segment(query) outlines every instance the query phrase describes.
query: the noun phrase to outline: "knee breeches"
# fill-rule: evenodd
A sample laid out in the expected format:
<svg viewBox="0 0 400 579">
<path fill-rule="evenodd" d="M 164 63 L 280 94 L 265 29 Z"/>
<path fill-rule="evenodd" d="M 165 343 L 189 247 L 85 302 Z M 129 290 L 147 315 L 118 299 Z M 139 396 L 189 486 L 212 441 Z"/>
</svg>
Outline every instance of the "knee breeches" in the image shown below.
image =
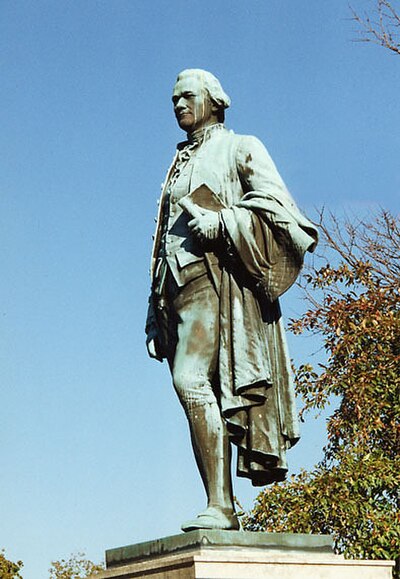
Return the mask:
<svg viewBox="0 0 400 579">
<path fill-rule="evenodd" d="M 214 287 L 207 274 L 192 281 L 182 288 L 178 287 L 170 275 L 165 286 L 165 293 L 157 310 L 157 314 L 160 331 L 160 338 L 170 366 L 173 379 L 174 386 L 181 401 L 186 410 L 196 405 L 216 402 L 215 379 L 218 357 L 219 335 L 219 299 Z"/>
</svg>

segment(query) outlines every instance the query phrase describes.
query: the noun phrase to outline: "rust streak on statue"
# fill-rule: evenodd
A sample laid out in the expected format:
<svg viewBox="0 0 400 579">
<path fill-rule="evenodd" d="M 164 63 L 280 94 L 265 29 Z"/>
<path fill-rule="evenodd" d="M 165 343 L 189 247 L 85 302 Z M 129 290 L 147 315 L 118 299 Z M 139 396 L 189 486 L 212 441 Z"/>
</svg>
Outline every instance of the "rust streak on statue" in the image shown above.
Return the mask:
<svg viewBox="0 0 400 579">
<path fill-rule="evenodd" d="M 217 80 L 210 72 L 194 69 L 183 71 L 178 77 L 172 97 L 174 111 L 179 127 L 187 133 L 187 139 L 179 144 L 162 190 L 151 264 L 152 284 L 146 328 L 149 355 L 159 360 L 168 359 L 174 387 L 188 419 L 194 453 L 207 496 L 207 509 L 181 526 L 184 531 L 195 529 L 237 529 L 239 525 L 234 507 L 230 466 L 232 442 L 238 447 L 237 475 L 249 478 L 253 485 L 263 485 L 284 479 L 287 473 L 286 452 L 300 438 L 283 323 L 278 298 L 293 284 L 301 268 L 305 251 L 313 251 L 317 241 L 317 232 L 313 226 L 298 210 L 266 149 L 257 138 L 235 134 L 224 127 L 225 112 L 231 101 Z"/>
<path fill-rule="evenodd" d="M 192 325 L 191 330 L 191 334 L 188 339 L 186 352 L 188 355 L 200 352 L 202 348 L 202 341 L 207 339 L 207 335 L 205 329 L 203 325 L 200 320 L 195 320 Z"/>
</svg>

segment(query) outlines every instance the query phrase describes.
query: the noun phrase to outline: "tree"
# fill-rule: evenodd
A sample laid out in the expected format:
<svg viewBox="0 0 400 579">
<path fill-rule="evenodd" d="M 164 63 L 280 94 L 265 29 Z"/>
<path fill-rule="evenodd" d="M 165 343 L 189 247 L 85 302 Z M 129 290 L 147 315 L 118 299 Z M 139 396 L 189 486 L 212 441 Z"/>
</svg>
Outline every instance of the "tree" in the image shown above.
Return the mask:
<svg viewBox="0 0 400 579">
<path fill-rule="evenodd" d="M 23 566 L 23 562 L 21 561 L 13 562 L 8 560 L 5 556 L 4 549 L 0 553 L 0 579 L 23 579 L 19 572 Z"/>
<path fill-rule="evenodd" d="M 355 224 L 348 220 L 343 224 L 332 217 L 329 227 L 321 218 L 320 230 L 334 264 L 325 262 L 305 275 L 305 291 L 309 309 L 303 317 L 291 322 L 291 329 L 297 334 L 308 332 L 320 334 L 326 354 L 326 362 L 315 368 L 308 364 L 301 365 L 296 372 L 296 388 L 304 402 L 302 416 L 311 409 L 322 410 L 334 396 L 340 403 L 327 422 L 328 438 L 323 460 L 310 472 L 304 471 L 282 484 L 276 484 L 260 493 L 253 510 L 245 517 L 244 525 L 247 530 L 328 533 L 333 535 L 335 550 L 350 558 L 394 559 L 398 554 L 400 535 L 398 476 L 400 469 L 399 449 L 400 383 L 400 233 L 398 221 L 390 213 L 382 211 L 376 218 Z"/>
<path fill-rule="evenodd" d="M 49 579 L 85 579 L 89 577 L 95 576 L 99 573 L 104 570 L 104 565 L 100 564 L 96 564 L 87 559 L 84 553 L 77 553 L 75 554 L 71 554 L 69 559 L 62 559 L 59 561 L 53 561 L 49 570 Z"/>
<path fill-rule="evenodd" d="M 400 55 L 400 11 L 395 8 L 394 3 L 387 0 L 377 0 L 377 4 L 373 16 L 366 14 L 362 17 L 352 8 L 353 18 L 361 27 L 359 40 L 366 42 L 374 42 L 390 50 L 395 54 Z"/>
</svg>

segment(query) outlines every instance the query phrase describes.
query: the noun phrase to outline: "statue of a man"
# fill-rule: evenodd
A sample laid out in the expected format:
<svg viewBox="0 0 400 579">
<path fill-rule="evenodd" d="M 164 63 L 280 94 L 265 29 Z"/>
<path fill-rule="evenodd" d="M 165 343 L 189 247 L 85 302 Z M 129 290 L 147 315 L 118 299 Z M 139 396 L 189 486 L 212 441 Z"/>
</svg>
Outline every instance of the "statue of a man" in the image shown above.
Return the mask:
<svg viewBox="0 0 400 579">
<path fill-rule="evenodd" d="M 172 102 L 178 124 L 187 134 L 187 140 L 179 144 L 162 189 L 151 266 L 152 285 L 146 329 L 149 355 L 159 360 L 168 359 L 174 386 L 188 418 L 193 449 L 208 499 L 207 509 L 181 526 L 184 531 L 199 529 L 239 529 L 233 501 L 230 465 L 230 441 L 238 447 L 237 474 L 251 479 L 254 486 L 284 480 L 287 470 L 285 451 L 297 442 L 299 435 L 290 368 L 278 298 L 294 281 L 302 265 L 304 252 L 313 250 L 317 241 L 317 230 L 297 209 L 266 149 L 256 137 L 236 135 L 224 127 L 225 110 L 230 104 L 230 100 L 212 73 L 197 69 L 180 72 L 173 90 Z"/>
</svg>

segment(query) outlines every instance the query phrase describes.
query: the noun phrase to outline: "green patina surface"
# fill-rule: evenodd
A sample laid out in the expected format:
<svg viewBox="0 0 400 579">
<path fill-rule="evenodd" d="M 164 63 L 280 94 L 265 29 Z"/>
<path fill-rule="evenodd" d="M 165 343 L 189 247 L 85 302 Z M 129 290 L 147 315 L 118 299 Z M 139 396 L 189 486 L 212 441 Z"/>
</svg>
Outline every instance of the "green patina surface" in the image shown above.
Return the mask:
<svg viewBox="0 0 400 579">
<path fill-rule="evenodd" d="M 123 565 L 148 558 L 171 554 L 175 554 L 193 549 L 234 548 L 274 549 L 311 551 L 332 553 L 332 538 L 328 535 L 318 535 L 283 533 L 267 533 L 236 531 L 204 530 L 197 530 L 183 534 L 175 535 L 146 542 L 111 549 L 106 551 L 106 560 L 107 568 Z"/>
<path fill-rule="evenodd" d="M 300 271 L 305 253 L 315 248 L 318 234 L 313 224 L 301 214 L 263 144 L 255 137 L 235 134 L 224 127 L 225 110 L 231 102 L 216 77 L 204 70 L 190 69 L 181 72 L 174 87 L 172 101 L 179 127 L 187 133 L 187 139 L 179 144 L 162 188 L 153 247 L 151 270 L 152 283 L 146 327 L 148 354 L 159 360 L 167 359 L 172 372 L 173 384 L 189 422 L 194 453 L 207 496 L 207 508 L 180 527 L 185 531 L 204 529 L 236 530 L 240 528 L 234 505 L 230 465 L 231 460 L 230 443 L 237 445 L 237 475 L 249 478 L 254 486 L 262 486 L 285 479 L 287 472 L 286 451 L 299 440 L 299 429 L 291 373 L 291 365 L 278 298 L 293 284 Z"/>
</svg>

